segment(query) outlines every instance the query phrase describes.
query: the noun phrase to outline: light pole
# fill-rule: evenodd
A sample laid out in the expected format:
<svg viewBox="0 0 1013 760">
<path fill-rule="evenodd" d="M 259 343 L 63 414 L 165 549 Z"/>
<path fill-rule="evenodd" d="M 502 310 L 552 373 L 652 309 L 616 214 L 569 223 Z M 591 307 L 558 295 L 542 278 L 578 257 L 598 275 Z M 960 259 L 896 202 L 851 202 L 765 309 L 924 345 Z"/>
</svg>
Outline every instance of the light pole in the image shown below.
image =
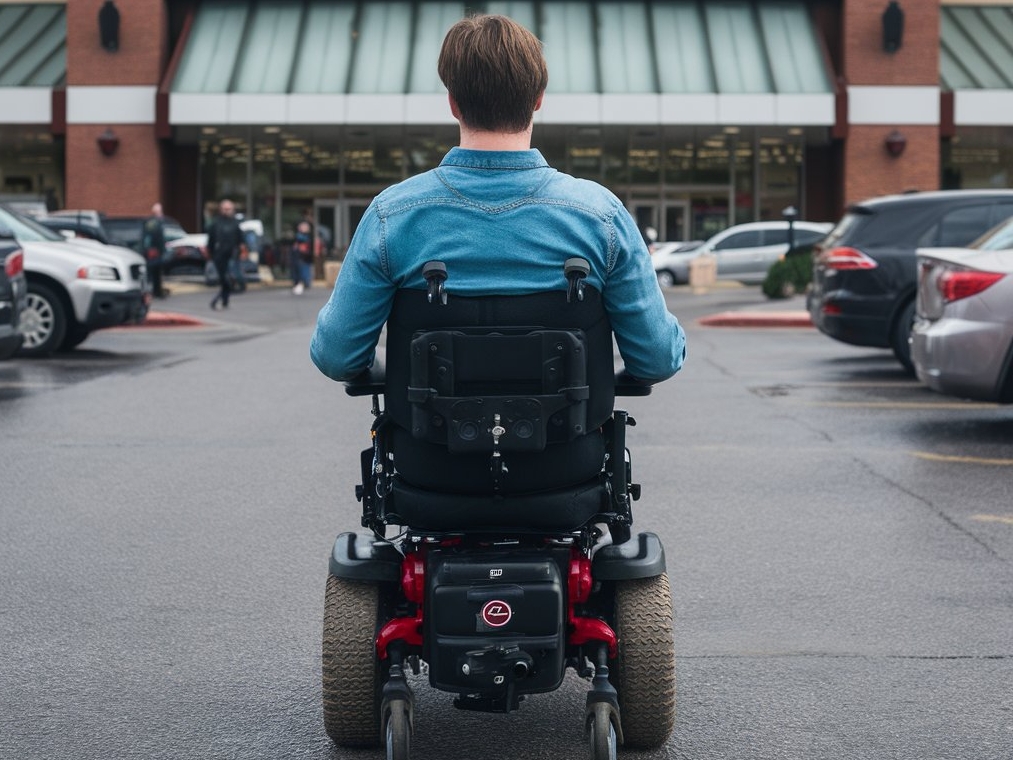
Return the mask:
<svg viewBox="0 0 1013 760">
<path fill-rule="evenodd" d="M 796 207 L 792 206 L 788 206 L 782 210 L 782 216 L 788 223 L 788 253 L 794 248 L 794 223 L 798 216 L 798 211 Z"/>
</svg>

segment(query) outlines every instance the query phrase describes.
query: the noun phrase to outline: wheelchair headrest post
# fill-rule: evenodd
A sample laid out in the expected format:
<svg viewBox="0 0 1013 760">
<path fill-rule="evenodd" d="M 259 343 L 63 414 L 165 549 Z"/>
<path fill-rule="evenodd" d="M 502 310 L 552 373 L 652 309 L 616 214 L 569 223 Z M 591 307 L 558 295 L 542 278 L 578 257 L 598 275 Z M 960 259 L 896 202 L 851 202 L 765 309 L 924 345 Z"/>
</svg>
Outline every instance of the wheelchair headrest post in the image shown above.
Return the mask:
<svg viewBox="0 0 1013 760">
<path fill-rule="evenodd" d="M 564 274 L 568 282 L 567 299 L 567 303 L 572 303 L 575 296 L 578 301 L 584 301 L 584 282 L 590 271 L 590 266 L 587 260 L 580 257 L 571 257 L 564 262 Z"/>
<path fill-rule="evenodd" d="M 443 285 L 447 279 L 448 275 L 446 266 L 444 262 L 435 260 L 424 263 L 422 274 L 427 284 L 427 298 L 429 303 L 433 303 L 435 299 L 441 305 L 445 306 L 447 303 L 447 294 Z"/>
</svg>

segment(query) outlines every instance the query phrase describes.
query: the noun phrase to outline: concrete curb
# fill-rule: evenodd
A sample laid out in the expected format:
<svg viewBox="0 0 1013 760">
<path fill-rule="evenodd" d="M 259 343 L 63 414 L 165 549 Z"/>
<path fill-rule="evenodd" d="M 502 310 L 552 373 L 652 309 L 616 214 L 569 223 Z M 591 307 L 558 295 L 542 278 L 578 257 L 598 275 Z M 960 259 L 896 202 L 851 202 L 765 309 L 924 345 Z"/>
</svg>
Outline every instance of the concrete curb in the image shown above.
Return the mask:
<svg viewBox="0 0 1013 760">
<path fill-rule="evenodd" d="M 772 311 L 768 312 L 758 311 L 751 312 L 747 311 L 738 312 L 729 311 L 703 317 L 697 320 L 699 325 L 714 327 L 743 327 L 780 328 L 784 327 L 799 328 L 810 328 L 814 327 L 807 311 Z"/>
</svg>

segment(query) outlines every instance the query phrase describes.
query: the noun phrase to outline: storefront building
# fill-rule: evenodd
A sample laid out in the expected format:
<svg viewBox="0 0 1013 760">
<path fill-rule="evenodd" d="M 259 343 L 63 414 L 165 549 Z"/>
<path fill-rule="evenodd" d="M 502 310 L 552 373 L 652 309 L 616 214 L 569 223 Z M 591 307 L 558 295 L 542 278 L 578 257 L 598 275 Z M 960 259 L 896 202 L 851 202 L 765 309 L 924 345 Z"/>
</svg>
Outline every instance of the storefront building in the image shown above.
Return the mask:
<svg viewBox="0 0 1013 760">
<path fill-rule="evenodd" d="M 950 187 L 1007 187 L 1013 162 L 1013 5 L 930 0 L 722 0 L 451 2 L 353 2 L 346 0 L 77 0 L 19 3 L 0 2 L 0 199 L 35 198 L 57 207 L 99 209 L 111 214 L 144 214 L 156 199 L 189 230 L 200 230 L 216 199 L 229 195 L 246 215 L 263 219 L 269 236 L 281 240 L 307 207 L 330 233 L 332 250 L 341 252 L 371 197 L 391 183 L 435 166 L 458 136 L 435 65 L 444 30 L 470 10 L 507 14 L 529 27 L 543 40 L 551 78 L 544 106 L 535 117 L 534 143 L 557 169 L 604 183 L 625 201 L 642 226 L 656 228 L 660 239 L 701 239 L 737 222 L 777 218 L 790 205 L 810 220 L 836 220 L 847 203 L 885 193 Z"/>
</svg>

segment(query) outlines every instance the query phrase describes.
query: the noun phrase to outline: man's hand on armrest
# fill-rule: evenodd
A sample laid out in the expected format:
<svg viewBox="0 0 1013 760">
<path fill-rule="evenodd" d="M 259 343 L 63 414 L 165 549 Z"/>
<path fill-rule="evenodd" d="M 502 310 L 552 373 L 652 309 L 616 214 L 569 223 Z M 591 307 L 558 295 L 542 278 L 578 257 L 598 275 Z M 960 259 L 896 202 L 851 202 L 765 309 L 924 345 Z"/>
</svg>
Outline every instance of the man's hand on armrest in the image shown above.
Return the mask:
<svg viewBox="0 0 1013 760">
<path fill-rule="evenodd" d="M 650 380 L 642 380 L 635 377 L 623 369 L 616 373 L 615 378 L 615 394 L 618 396 L 643 396 L 650 395 L 652 389 L 652 385 L 658 381 Z"/>
<path fill-rule="evenodd" d="M 380 360 L 376 359 L 371 367 L 364 370 L 354 377 L 344 382 L 346 394 L 353 396 L 375 395 L 383 392 L 385 385 L 385 368 Z"/>
</svg>

